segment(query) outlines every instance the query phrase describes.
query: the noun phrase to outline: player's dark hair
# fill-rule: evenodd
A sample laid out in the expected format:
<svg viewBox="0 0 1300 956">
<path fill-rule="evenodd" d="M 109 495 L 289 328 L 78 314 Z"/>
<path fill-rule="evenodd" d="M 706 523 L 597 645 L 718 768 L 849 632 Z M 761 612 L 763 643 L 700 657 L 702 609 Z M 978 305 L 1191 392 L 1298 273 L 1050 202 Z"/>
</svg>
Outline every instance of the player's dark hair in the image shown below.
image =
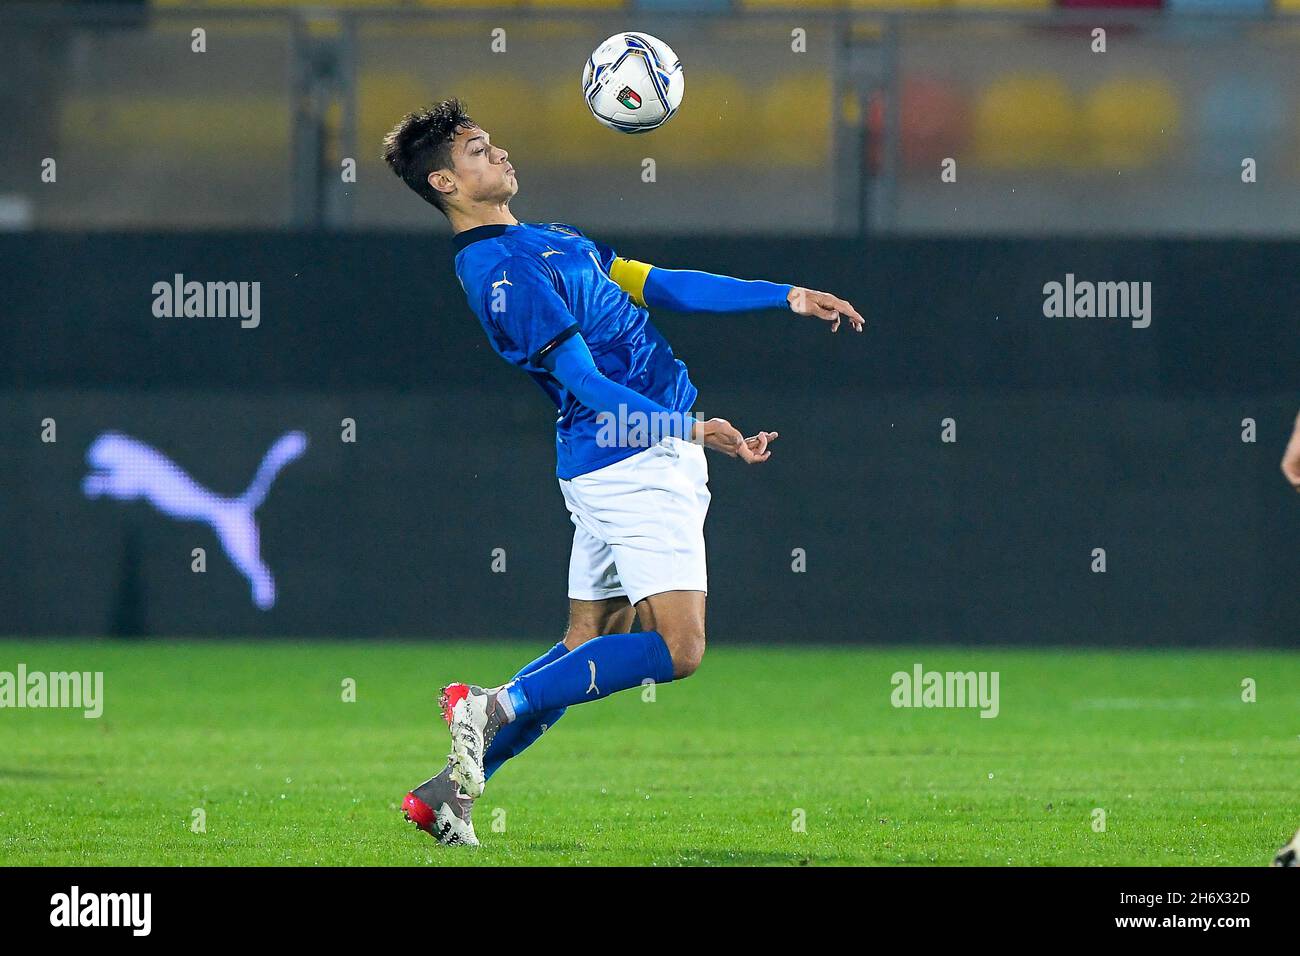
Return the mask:
<svg viewBox="0 0 1300 956">
<path fill-rule="evenodd" d="M 464 105 L 456 97 L 407 114 L 383 137 L 382 157 L 392 170 L 417 194 L 446 214 L 445 196 L 428 183 L 429 174 L 439 169 L 452 168 L 451 149 L 456 132 L 461 128 L 478 126 L 465 111 Z"/>
</svg>

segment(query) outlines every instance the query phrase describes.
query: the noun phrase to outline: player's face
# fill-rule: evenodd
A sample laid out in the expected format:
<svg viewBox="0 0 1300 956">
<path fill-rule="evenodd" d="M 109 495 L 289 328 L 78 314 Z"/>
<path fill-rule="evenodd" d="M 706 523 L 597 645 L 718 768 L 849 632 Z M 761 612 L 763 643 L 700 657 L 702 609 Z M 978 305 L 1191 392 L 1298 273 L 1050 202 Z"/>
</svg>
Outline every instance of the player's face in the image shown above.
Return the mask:
<svg viewBox="0 0 1300 956">
<path fill-rule="evenodd" d="M 491 143 L 489 134 L 480 128 L 472 127 L 457 131 L 451 152 L 458 189 L 469 202 L 492 203 L 506 202 L 518 192 L 518 182 L 506 150 Z"/>
</svg>

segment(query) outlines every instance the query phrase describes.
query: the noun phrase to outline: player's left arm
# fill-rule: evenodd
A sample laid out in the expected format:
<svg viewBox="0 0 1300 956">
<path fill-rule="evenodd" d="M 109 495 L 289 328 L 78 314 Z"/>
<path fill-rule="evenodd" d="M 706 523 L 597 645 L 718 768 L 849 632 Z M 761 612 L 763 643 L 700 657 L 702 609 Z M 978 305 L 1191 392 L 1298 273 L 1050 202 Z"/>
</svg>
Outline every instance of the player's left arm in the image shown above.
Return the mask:
<svg viewBox="0 0 1300 956">
<path fill-rule="evenodd" d="M 750 311 L 767 308 L 787 307 L 797 314 L 816 317 L 831 322 L 831 331 L 836 332 L 845 317 L 855 330 L 861 332 L 864 326 L 864 319 L 849 302 L 829 293 L 765 280 L 746 280 L 694 270 L 671 270 L 617 256 L 610 248 L 598 245 L 609 276 L 639 305 L 649 308 L 663 308 L 681 312 L 703 312 L 716 313 Z"/>
</svg>

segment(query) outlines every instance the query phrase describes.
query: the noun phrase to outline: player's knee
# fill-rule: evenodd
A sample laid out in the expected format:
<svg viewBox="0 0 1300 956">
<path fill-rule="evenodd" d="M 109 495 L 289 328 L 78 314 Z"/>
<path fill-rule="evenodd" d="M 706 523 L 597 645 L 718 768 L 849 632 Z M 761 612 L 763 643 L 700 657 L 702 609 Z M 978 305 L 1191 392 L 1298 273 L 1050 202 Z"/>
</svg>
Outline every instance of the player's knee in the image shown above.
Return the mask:
<svg viewBox="0 0 1300 956">
<path fill-rule="evenodd" d="M 705 636 L 703 630 L 693 628 L 665 636 L 673 663 L 674 678 L 679 680 L 691 676 L 700 666 L 705 650 Z"/>
<path fill-rule="evenodd" d="M 563 642 L 568 650 L 573 650 L 588 641 L 600 636 L 595 629 L 588 627 L 576 627 L 570 626 L 566 631 Z"/>
</svg>

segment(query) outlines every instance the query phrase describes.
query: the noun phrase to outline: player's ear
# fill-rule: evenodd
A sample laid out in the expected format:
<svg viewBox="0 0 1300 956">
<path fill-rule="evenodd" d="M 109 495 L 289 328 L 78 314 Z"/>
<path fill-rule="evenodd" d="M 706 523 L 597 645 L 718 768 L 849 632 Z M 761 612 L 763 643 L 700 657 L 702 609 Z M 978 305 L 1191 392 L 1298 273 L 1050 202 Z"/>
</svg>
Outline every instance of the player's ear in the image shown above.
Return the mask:
<svg viewBox="0 0 1300 956">
<path fill-rule="evenodd" d="M 437 191 L 445 195 L 449 195 L 455 191 L 456 185 L 454 178 L 448 170 L 443 169 L 434 171 L 429 174 L 427 180 L 430 186 Z"/>
</svg>

